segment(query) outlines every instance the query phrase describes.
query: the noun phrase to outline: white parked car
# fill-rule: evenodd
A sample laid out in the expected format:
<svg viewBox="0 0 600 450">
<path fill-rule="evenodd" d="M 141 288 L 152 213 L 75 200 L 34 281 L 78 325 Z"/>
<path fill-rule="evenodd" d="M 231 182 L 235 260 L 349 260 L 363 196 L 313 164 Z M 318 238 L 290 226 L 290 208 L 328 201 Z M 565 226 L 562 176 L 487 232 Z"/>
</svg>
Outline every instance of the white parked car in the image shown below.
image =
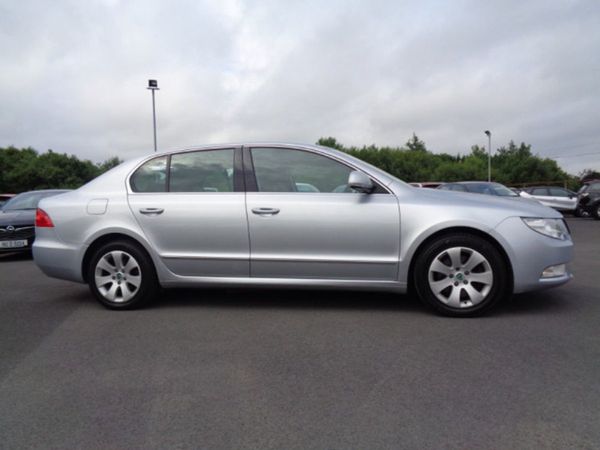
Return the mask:
<svg viewBox="0 0 600 450">
<path fill-rule="evenodd" d="M 560 211 L 570 212 L 570 213 L 574 212 L 577 206 L 577 194 L 567 189 L 561 187 L 545 186 L 537 186 L 523 189 L 520 193 L 522 197 L 535 199 L 544 205 L 548 206 Z"/>
</svg>

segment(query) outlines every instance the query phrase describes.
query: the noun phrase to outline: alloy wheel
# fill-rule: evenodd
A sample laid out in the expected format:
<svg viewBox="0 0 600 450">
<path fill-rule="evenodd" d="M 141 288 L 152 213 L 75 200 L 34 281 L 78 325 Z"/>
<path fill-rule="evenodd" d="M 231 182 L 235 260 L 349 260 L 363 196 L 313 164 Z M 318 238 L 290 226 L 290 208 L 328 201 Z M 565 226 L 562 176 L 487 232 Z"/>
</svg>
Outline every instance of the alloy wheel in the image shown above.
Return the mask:
<svg viewBox="0 0 600 450">
<path fill-rule="evenodd" d="M 429 287 L 438 300 L 450 307 L 457 308 L 466 308 L 474 306 L 482 302 L 491 290 L 494 279 L 492 268 L 488 260 L 479 252 L 467 247 L 452 247 L 441 252 L 431 262 L 428 274 Z"/>
<path fill-rule="evenodd" d="M 99 292 L 107 301 L 117 303 L 125 303 L 132 299 L 138 291 L 141 285 L 142 277 L 140 265 L 132 255 L 124 251 L 114 250 L 103 255 L 97 262 L 94 273 L 95 283 Z"/>
</svg>

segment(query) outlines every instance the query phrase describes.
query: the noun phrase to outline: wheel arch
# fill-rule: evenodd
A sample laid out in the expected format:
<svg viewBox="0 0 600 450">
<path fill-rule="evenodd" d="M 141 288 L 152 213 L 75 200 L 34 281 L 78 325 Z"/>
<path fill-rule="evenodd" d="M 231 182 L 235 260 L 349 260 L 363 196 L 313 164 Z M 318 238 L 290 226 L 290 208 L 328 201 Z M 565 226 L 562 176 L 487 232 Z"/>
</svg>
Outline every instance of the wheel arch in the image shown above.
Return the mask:
<svg viewBox="0 0 600 450">
<path fill-rule="evenodd" d="M 514 278 L 511 260 L 502 244 L 490 234 L 479 229 L 466 226 L 454 226 L 436 231 L 423 240 L 418 246 L 412 254 L 408 272 L 407 281 L 409 293 L 410 292 L 414 293 L 414 268 L 416 259 L 415 255 L 418 255 L 425 247 L 427 245 L 433 241 L 447 235 L 459 234 L 470 234 L 482 238 L 494 246 L 498 250 L 506 265 L 511 290 L 514 289 Z"/>
<path fill-rule="evenodd" d="M 97 249 L 106 244 L 118 240 L 129 241 L 138 247 L 147 256 L 155 271 L 156 271 L 155 263 L 151 255 L 141 241 L 127 234 L 116 232 L 112 232 L 97 237 L 92 241 L 86 250 L 81 265 L 81 272 L 84 282 L 88 283 L 87 268 L 92 257 Z"/>
</svg>

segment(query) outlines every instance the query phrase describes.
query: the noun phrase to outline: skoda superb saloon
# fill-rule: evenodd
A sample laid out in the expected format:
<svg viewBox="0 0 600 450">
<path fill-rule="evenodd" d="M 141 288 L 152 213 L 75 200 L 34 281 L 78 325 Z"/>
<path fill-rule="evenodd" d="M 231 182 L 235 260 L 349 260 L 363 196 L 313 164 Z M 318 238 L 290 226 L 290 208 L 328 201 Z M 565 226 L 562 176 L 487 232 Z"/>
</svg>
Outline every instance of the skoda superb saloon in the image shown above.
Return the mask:
<svg viewBox="0 0 600 450">
<path fill-rule="evenodd" d="M 211 146 L 155 154 L 124 163 L 77 190 L 41 201 L 36 218 L 36 239 L 32 248 L 36 264 L 49 276 L 89 284 L 93 296 L 110 309 L 129 309 L 141 306 L 157 296 L 161 287 L 242 286 L 387 290 L 402 293 L 409 290 L 440 313 L 453 316 L 474 316 L 486 311 L 511 294 L 557 286 L 569 281 L 573 246 L 569 231 L 560 213 L 533 202 L 415 188 L 378 169 L 344 153 L 319 146 L 269 143 Z"/>
</svg>

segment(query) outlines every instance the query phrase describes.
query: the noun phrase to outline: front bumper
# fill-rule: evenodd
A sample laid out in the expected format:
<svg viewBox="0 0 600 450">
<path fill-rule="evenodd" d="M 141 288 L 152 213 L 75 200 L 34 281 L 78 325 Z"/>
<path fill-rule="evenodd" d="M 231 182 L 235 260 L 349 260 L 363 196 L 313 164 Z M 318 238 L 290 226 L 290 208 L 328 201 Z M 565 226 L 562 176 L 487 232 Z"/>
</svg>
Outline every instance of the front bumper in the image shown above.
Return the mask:
<svg viewBox="0 0 600 450">
<path fill-rule="evenodd" d="M 519 293 L 559 286 L 566 283 L 572 279 L 570 271 L 570 262 L 573 256 L 573 243 L 571 239 L 564 241 L 551 238 L 534 231 L 525 225 L 520 217 L 511 217 L 500 223 L 494 231 L 498 239 L 503 242 L 511 261 L 514 283 L 513 292 Z M 566 263 L 568 269 L 564 275 L 543 279 L 542 274 L 547 267 Z"/>
<path fill-rule="evenodd" d="M 18 226 L 14 227 L 9 231 L 4 226 L 0 228 L 0 253 L 26 252 L 31 251 L 35 236 L 34 230 L 33 226 Z M 8 247 L 8 243 L 22 242 L 25 241 L 27 245 L 15 247 Z"/>
</svg>

